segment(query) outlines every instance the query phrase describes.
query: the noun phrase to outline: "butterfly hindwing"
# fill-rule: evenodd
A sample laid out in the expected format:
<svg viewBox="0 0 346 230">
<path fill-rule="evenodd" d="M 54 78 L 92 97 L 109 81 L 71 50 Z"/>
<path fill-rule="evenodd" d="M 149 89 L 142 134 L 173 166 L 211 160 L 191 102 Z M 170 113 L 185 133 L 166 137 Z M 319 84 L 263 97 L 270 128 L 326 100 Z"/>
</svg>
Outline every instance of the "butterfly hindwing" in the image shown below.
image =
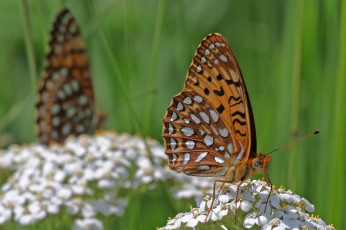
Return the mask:
<svg viewBox="0 0 346 230">
<path fill-rule="evenodd" d="M 208 176 L 213 175 L 223 175 L 232 161 L 230 153 L 233 147 L 232 144 L 224 145 L 224 140 L 230 137 L 227 129 L 223 122 L 205 98 L 191 91 L 184 91 L 173 98 L 171 106 L 168 108 L 166 116 L 163 121 L 164 123 L 163 137 L 166 145 L 166 153 L 169 157 L 170 162 L 170 166 L 173 170 L 190 175 Z"/>
</svg>

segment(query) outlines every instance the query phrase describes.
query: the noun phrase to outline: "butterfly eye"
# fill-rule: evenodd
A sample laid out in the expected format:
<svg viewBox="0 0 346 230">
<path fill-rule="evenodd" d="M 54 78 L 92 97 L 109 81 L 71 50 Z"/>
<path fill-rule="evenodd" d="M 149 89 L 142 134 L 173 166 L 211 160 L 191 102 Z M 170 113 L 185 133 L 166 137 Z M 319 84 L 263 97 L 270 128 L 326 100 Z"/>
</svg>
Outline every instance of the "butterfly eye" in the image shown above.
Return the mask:
<svg viewBox="0 0 346 230">
<path fill-rule="evenodd" d="M 252 164 L 254 169 L 258 169 L 263 167 L 262 160 L 257 158 L 254 159 Z"/>
</svg>

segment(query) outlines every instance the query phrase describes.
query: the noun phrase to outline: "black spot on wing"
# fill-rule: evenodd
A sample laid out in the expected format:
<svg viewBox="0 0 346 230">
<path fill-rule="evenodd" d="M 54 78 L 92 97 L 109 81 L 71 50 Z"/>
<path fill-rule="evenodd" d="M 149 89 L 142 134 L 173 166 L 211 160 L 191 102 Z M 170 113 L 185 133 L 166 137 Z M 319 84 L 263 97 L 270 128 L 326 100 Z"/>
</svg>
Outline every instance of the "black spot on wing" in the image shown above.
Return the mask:
<svg viewBox="0 0 346 230">
<path fill-rule="evenodd" d="M 205 94 L 208 95 L 210 94 L 210 92 L 208 88 L 205 88 L 204 91 Z"/>
<path fill-rule="evenodd" d="M 224 110 L 224 106 L 221 104 L 217 109 L 217 111 L 221 114 L 222 114 Z"/>
<path fill-rule="evenodd" d="M 204 70 L 201 66 L 200 69 L 198 69 L 195 71 L 199 74 L 203 74 Z"/>
<path fill-rule="evenodd" d="M 230 96 L 228 101 L 230 104 L 232 100 L 237 101 L 240 99 L 240 95 L 239 97 Z"/>
<path fill-rule="evenodd" d="M 242 133 L 238 130 L 235 132 L 244 137 L 245 135 L 246 137 L 246 133 L 244 134 Z"/>
<path fill-rule="evenodd" d="M 231 79 L 230 80 L 226 80 L 226 83 L 229 85 L 233 84 L 234 85 L 237 87 L 239 87 L 241 84 L 240 80 L 239 80 L 236 82 Z"/>
<path fill-rule="evenodd" d="M 242 103 L 242 100 L 238 101 L 240 102 L 235 103 L 232 105 L 230 106 L 233 107 L 237 105 Z"/>
<path fill-rule="evenodd" d="M 236 122 L 243 126 L 246 125 L 246 122 L 244 122 L 240 121 L 237 117 L 234 121 L 233 119 L 233 126 Z"/>
<path fill-rule="evenodd" d="M 196 78 L 196 82 L 194 84 L 195 86 L 199 86 L 200 83 L 197 77 Z"/>
<path fill-rule="evenodd" d="M 232 117 L 238 115 L 243 118 L 245 119 L 245 113 L 239 112 L 241 111 L 237 111 L 231 114 Z"/>
<path fill-rule="evenodd" d="M 215 94 L 219 96 L 223 96 L 224 95 L 224 91 L 222 87 L 221 86 L 219 91 L 217 90 L 213 90 Z"/>
</svg>

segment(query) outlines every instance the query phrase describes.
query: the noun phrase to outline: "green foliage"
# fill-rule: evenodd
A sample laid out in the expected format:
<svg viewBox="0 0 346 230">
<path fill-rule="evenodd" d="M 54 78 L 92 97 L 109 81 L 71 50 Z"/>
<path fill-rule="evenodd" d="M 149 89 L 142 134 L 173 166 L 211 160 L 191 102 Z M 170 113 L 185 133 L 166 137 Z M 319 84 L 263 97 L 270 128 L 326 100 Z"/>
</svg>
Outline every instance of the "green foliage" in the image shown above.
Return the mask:
<svg viewBox="0 0 346 230">
<path fill-rule="evenodd" d="M 292 189 L 315 205 L 316 211 L 327 223 L 333 223 L 338 230 L 346 227 L 346 220 L 341 214 L 346 212 L 346 201 L 343 197 L 345 168 L 345 81 L 345 11 L 346 3 L 339 0 L 321 1 L 306 0 L 284 1 L 271 0 L 259 1 L 190 1 L 139 0 L 99 1 L 39 1 L 28 1 L 29 29 L 24 14 L 25 8 L 20 1 L 0 1 L 0 105 L 0 144 L 4 147 L 11 143 L 28 143 L 36 140 L 34 132 L 34 108 L 36 93 L 32 84 L 34 77 L 38 80 L 40 76 L 30 76 L 36 70 L 42 73 L 49 32 L 54 16 L 63 5 L 69 7 L 77 19 L 86 41 L 92 70 L 95 93 L 98 107 L 108 113 L 106 128 L 132 133 L 140 132 L 161 140 L 162 119 L 172 97 L 182 90 L 187 69 L 198 44 L 208 33 L 219 32 L 228 40 L 236 55 L 242 70 L 250 96 L 256 122 L 258 145 L 258 151 L 267 152 L 318 129 L 322 130 L 320 134 L 289 148 L 273 154 L 269 175 L 273 184 Z M 163 195 L 155 190 L 155 196 L 148 191 L 130 202 L 129 213 L 119 221 L 123 227 L 127 224 L 136 229 L 146 229 L 164 224 L 167 216 L 173 217 L 177 211 L 187 210 L 188 206 L 176 209 L 167 196 L 167 192 Z M 28 46 L 28 29 L 32 36 L 32 52 Z M 164 191 L 170 190 L 161 186 Z M 5 229 L 21 229 L 16 227 Z"/>
</svg>

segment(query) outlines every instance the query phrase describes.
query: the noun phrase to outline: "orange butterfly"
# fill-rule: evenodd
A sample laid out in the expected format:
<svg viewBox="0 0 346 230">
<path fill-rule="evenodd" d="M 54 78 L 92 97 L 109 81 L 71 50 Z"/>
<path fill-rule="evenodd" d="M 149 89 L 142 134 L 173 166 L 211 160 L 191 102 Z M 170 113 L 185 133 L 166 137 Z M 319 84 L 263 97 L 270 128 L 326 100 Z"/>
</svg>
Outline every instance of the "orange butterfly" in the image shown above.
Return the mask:
<svg viewBox="0 0 346 230">
<path fill-rule="evenodd" d="M 215 197 L 215 182 L 229 183 L 242 182 L 257 173 L 265 173 L 268 168 L 271 157 L 261 154 L 257 154 L 257 150 L 255 124 L 249 97 L 241 71 L 231 48 L 223 36 L 219 34 L 214 33 L 207 36 L 198 47 L 188 71 L 183 91 L 174 97 L 163 120 L 164 127 L 162 136 L 165 142 L 165 151 L 169 159 L 170 168 L 175 171 L 184 173 L 188 175 L 207 177 L 221 177 L 225 180 L 215 180 L 213 197 Z M 240 183 L 237 192 L 237 198 L 239 189 Z"/>
<path fill-rule="evenodd" d="M 165 152 L 169 159 L 170 168 L 178 173 L 182 172 L 188 175 L 206 177 L 223 177 L 223 180 L 214 180 L 213 200 L 206 219 L 211 211 L 215 198 L 215 190 L 216 182 L 229 183 L 239 182 L 237 190 L 235 203 L 237 203 L 239 189 L 242 182 L 257 173 L 263 173 L 264 178 L 270 179 L 265 175 L 271 158 L 268 154 L 296 143 L 313 135 L 318 134 L 318 130 L 294 142 L 265 154 L 257 154 L 256 132 L 254 119 L 248 94 L 242 74 L 231 47 L 222 35 L 214 33 L 207 36 L 198 47 L 188 71 L 183 91 L 174 97 L 163 120 L 164 127 L 162 136 L 165 142 Z M 271 183 L 267 181 L 271 187 Z"/>
<path fill-rule="evenodd" d="M 61 142 L 69 135 L 78 135 L 84 133 L 91 134 L 102 125 L 106 117 L 104 113 L 96 111 L 95 102 L 89 65 L 83 38 L 81 36 L 79 27 L 76 20 L 68 9 L 64 8 L 57 15 L 51 31 L 51 39 L 49 43 L 49 51 L 46 58 L 46 63 L 45 70 L 39 91 L 39 98 L 36 105 L 37 115 L 36 121 L 38 132 L 38 136 L 43 144 L 47 144 L 52 141 Z"/>
</svg>

